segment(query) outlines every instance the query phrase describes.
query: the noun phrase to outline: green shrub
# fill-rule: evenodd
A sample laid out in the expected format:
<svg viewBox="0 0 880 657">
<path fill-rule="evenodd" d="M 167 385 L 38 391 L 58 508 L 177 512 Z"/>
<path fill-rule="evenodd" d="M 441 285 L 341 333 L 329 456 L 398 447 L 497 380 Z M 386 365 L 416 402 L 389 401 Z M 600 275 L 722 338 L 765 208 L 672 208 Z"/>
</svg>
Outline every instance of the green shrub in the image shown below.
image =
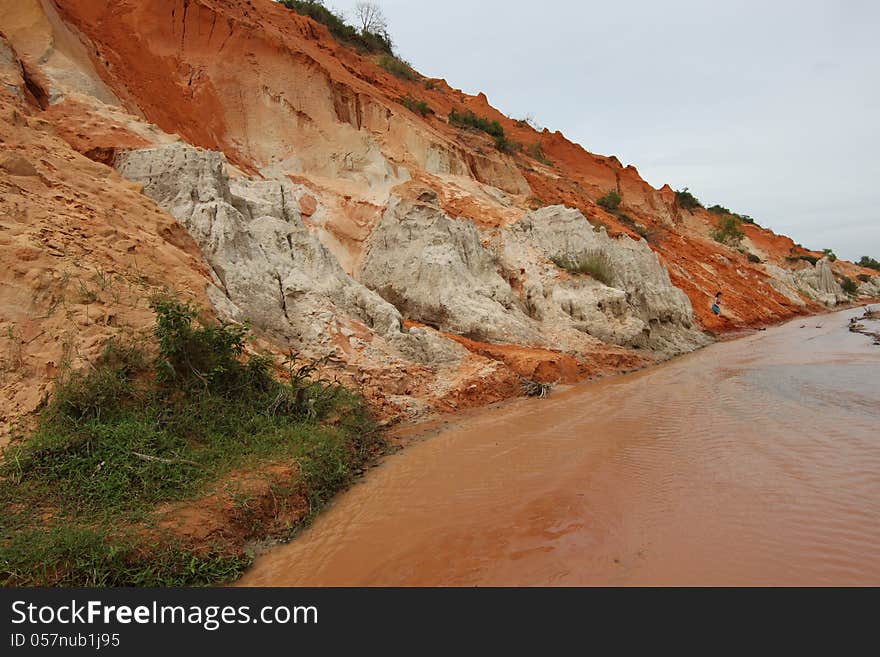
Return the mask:
<svg viewBox="0 0 880 657">
<path fill-rule="evenodd" d="M 61 376 L 50 403 L 40 412 L 34 433 L 6 448 L 0 472 L 0 580 L 49 585 L 139 585 L 143 582 L 211 583 L 240 567 L 240 555 L 214 561 L 186 553 L 195 568 L 189 575 L 179 569 L 181 551 L 174 553 L 167 579 L 144 579 L 151 559 L 158 569 L 169 554 L 167 544 L 147 553 L 137 552 L 118 530 L 149 518 L 159 504 L 198 497 L 208 485 L 236 467 L 263 462 L 294 461 L 314 508 L 347 483 L 380 439 L 362 399 L 335 383 L 315 379 L 316 365 L 288 357 L 289 382 L 277 380 L 270 360 L 245 353 L 247 327 L 221 322 L 197 322 L 197 308 L 167 297 L 153 299 L 157 353 L 151 358 L 141 345 L 109 343 L 104 353 L 88 370 Z M 94 543 L 93 539 L 65 529 L 87 526 L 108 548 L 81 554 L 69 546 Z M 51 572 L 40 569 L 47 558 L 76 559 Z M 333 427 L 321 424 L 333 417 Z M 40 508 L 53 510 L 47 517 Z"/>
<path fill-rule="evenodd" d="M 860 266 L 880 271 L 880 262 L 875 259 L 868 256 L 863 256 L 857 264 Z"/>
<path fill-rule="evenodd" d="M 496 120 L 491 121 L 487 118 L 478 116 L 470 110 L 459 112 L 454 109 L 450 112 L 448 118 L 449 124 L 461 128 L 471 128 L 484 132 L 493 137 L 496 148 L 500 151 L 504 153 L 510 154 L 521 151 L 523 147 L 521 143 L 508 139 L 500 123 Z"/>
<path fill-rule="evenodd" d="M 840 283 L 841 287 L 846 294 L 852 297 L 856 296 L 858 292 L 858 285 L 850 278 L 846 276 L 842 276 Z"/>
<path fill-rule="evenodd" d="M 873 278 L 869 275 L 865 274 L 858 274 L 857 277 L 860 282 L 867 283 L 871 281 L 872 279 Z"/>
<path fill-rule="evenodd" d="M 724 215 L 718 221 L 711 233 L 712 238 L 718 242 L 730 246 L 735 246 L 741 243 L 745 235 L 741 229 L 741 220 L 737 217 L 733 215 Z"/>
<path fill-rule="evenodd" d="M 597 200 L 597 204 L 610 212 L 616 211 L 620 205 L 622 199 L 619 193 L 615 190 L 610 190 L 608 193 Z"/>
<path fill-rule="evenodd" d="M 478 116 L 470 110 L 459 112 L 454 109 L 450 112 L 448 119 L 450 125 L 461 128 L 473 128 L 486 133 L 497 139 L 505 136 L 504 130 L 500 123 L 496 120 L 491 121 L 487 118 Z"/>
<path fill-rule="evenodd" d="M 837 260 L 837 256 L 834 253 L 832 249 L 824 249 L 823 252 L 825 255 L 829 260 L 829 261 L 834 262 Z"/>
<path fill-rule="evenodd" d="M 691 211 L 696 209 L 702 207 L 701 203 L 693 194 L 689 192 L 688 187 L 675 192 L 677 202 L 679 206 L 686 210 Z"/>
<path fill-rule="evenodd" d="M 562 256 L 557 256 L 551 259 L 555 265 L 573 274 L 586 274 L 606 285 L 610 286 L 614 280 L 613 271 L 610 263 L 605 255 L 593 253 L 588 253 L 578 257 Z"/>
<path fill-rule="evenodd" d="M 409 96 L 401 97 L 400 101 L 406 108 L 415 113 L 417 113 L 424 117 L 430 114 L 434 114 L 434 110 L 428 105 L 428 103 L 422 100 L 417 100 Z"/>
<path fill-rule="evenodd" d="M 345 23 L 344 19 L 326 7 L 318 0 L 279 0 L 285 7 L 310 18 L 326 26 L 332 35 L 340 42 L 346 45 L 368 53 L 385 53 L 393 56 L 393 45 L 390 37 L 385 33 L 362 32 Z"/>
<path fill-rule="evenodd" d="M 762 262 L 760 258 L 756 255 L 752 253 L 748 253 L 747 257 L 748 261 L 755 264 L 759 264 Z"/>
<path fill-rule="evenodd" d="M 717 214 L 733 214 L 729 209 L 717 204 L 706 208 L 710 213 Z"/>
<path fill-rule="evenodd" d="M 511 154 L 522 151 L 522 144 L 518 142 L 508 139 L 506 136 L 502 135 L 494 139 L 496 149 L 503 153 Z"/>
<path fill-rule="evenodd" d="M 401 79 L 409 81 L 415 81 L 419 79 L 419 76 L 409 63 L 391 54 L 384 54 L 379 61 L 379 65 L 387 71 Z"/>
</svg>

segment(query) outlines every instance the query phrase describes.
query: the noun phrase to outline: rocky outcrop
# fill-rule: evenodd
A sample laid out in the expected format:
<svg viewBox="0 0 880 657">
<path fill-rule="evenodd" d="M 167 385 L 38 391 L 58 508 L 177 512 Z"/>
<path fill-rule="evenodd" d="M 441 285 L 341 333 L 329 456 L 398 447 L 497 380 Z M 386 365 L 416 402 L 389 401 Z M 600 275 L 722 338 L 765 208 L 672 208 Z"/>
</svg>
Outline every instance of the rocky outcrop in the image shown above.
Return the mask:
<svg viewBox="0 0 880 657">
<path fill-rule="evenodd" d="M 858 291 L 858 296 L 867 299 L 875 299 L 880 298 L 880 276 L 875 276 L 859 282 Z"/>
<path fill-rule="evenodd" d="M 449 219 L 435 204 L 436 198 L 427 191 L 416 201 L 393 201 L 368 244 L 359 278 L 400 310 L 406 317 L 437 326 L 441 330 L 487 341 L 542 345 L 561 344 L 575 350 L 584 344 L 583 334 L 612 344 L 649 349 L 666 356 L 689 351 L 709 341 L 694 327 L 692 307 L 686 295 L 671 284 L 669 276 L 647 244 L 624 237 L 612 240 L 604 230 L 596 232 L 579 211 L 554 206 L 529 214 L 510 228 L 494 232 L 483 244 L 473 222 Z M 606 262 L 612 278 L 603 282 L 587 275 L 569 275 L 553 261 L 579 260 L 590 256 Z"/>
<path fill-rule="evenodd" d="M 692 307 L 688 297 L 671 283 L 668 273 L 645 241 L 636 241 L 624 236 L 612 239 L 602 227 L 594 228 L 579 211 L 554 205 L 531 213 L 502 233 L 504 258 L 510 270 L 521 272 L 526 293 L 526 301 L 533 314 L 558 322 L 560 310 L 578 328 L 604 341 L 626 346 L 648 348 L 666 356 L 689 351 L 708 342 L 705 336 L 695 328 Z M 605 282 L 586 275 L 566 275 L 556 263 L 579 263 L 592 259 L 603 271 Z"/>
<path fill-rule="evenodd" d="M 766 267 L 772 285 L 795 303 L 803 306 L 806 302 L 800 297 L 803 295 L 826 306 L 832 307 L 838 304 L 847 302 L 849 298 L 835 279 L 830 260 L 826 258 L 821 258 L 814 267 L 808 263 L 801 269 L 791 270 L 771 265 Z"/>
<path fill-rule="evenodd" d="M 497 263 L 481 243 L 480 235 L 472 222 L 450 219 L 436 204 L 436 196 L 426 191 L 417 202 L 393 200 L 367 245 L 359 275 L 361 281 L 397 307 L 408 317 L 443 330 L 479 340 L 512 343 L 537 341 L 539 336 L 537 325 L 525 316 L 507 282 L 499 276 Z"/>
<path fill-rule="evenodd" d="M 119 157 L 115 165 L 124 176 L 143 185 L 145 193 L 180 221 L 199 244 L 211 264 L 226 298 L 212 298 L 216 306 L 237 319 L 249 318 L 258 330 L 271 336 L 277 343 L 324 354 L 335 352 L 333 336 L 340 333 L 351 335 L 353 322 L 394 344 L 410 358 L 435 362 L 454 359 L 461 350 L 431 333 L 403 333 L 401 316 L 396 308 L 346 274 L 332 255 L 304 225 L 297 200 L 300 193 L 289 180 L 229 179 L 222 154 L 179 144 L 127 152 Z"/>
</svg>

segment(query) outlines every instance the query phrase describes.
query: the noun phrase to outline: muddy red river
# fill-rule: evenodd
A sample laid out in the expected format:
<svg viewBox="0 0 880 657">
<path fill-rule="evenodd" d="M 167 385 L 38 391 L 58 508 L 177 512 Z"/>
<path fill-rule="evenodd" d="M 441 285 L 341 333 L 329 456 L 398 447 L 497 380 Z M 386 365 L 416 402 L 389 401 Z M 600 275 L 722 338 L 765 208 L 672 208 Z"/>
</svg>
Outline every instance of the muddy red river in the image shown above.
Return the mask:
<svg viewBox="0 0 880 657">
<path fill-rule="evenodd" d="M 807 318 L 709 348 L 646 371 L 558 391 L 545 400 L 519 400 L 469 416 L 392 457 L 337 499 L 301 537 L 262 556 L 240 582 L 245 585 L 299 586 L 448 585 L 880 585 L 880 347 L 845 329 L 848 319 L 862 311 L 852 310 L 826 316 Z"/>
</svg>

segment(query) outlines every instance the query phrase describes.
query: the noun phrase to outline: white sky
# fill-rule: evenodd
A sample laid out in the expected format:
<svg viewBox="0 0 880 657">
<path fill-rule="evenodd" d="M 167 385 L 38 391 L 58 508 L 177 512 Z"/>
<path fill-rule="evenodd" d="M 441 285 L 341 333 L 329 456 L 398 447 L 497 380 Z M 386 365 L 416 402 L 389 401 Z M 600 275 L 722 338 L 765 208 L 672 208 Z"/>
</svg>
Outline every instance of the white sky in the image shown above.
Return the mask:
<svg viewBox="0 0 880 657">
<path fill-rule="evenodd" d="M 609 2 L 462 0 L 380 0 L 399 53 L 425 75 L 442 78 L 469 93 L 485 92 L 493 105 L 513 118 L 532 113 L 539 123 L 598 153 L 617 156 L 625 164 L 633 164 L 652 186 L 687 187 L 706 204 L 720 203 L 812 248 L 831 248 L 848 260 L 865 255 L 880 256 L 880 2 L 852 0 L 834 1 L 727 0 L 723 3 L 691 0 L 616 0 Z M 349 13 L 356 0 L 327 0 L 328 6 Z"/>
</svg>

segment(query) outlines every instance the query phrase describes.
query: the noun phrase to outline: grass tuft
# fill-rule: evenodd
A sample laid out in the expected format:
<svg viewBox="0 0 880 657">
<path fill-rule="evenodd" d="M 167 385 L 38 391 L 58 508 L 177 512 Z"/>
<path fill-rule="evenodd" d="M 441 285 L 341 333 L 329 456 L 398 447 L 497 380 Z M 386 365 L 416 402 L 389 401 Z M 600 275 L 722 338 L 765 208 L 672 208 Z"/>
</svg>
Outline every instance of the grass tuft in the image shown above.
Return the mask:
<svg viewBox="0 0 880 657">
<path fill-rule="evenodd" d="M 277 380 L 270 359 L 245 354 L 248 327 L 222 322 L 197 322 L 198 309 L 167 296 L 150 302 L 156 315 L 154 356 L 140 345 L 109 342 L 102 356 L 86 371 L 67 373 L 59 379 L 52 400 L 40 414 L 35 432 L 7 447 L 0 469 L 0 504 L 6 511 L 0 518 L 0 583 L 55 586 L 154 585 L 219 582 L 244 565 L 243 554 L 222 555 L 188 551 L 185 546 L 167 543 L 144 550 L 133 537 L 134 527 L 142 526 L 161 503 L 194 499 L 233 468 L 287 460 L 294 463 L 314 511 L 349 482 L 381 439 L 362 399 L 336 383 L 315 379 L 316 366 L 288 358 L 289 382 Z"/>
<path fill-rule="evenodd" d="M 613 271 L 610 263 L 607 257 L 602 254 L 594 253 L 589 253 L 578 257 L 562 256 L 557 256 L 551 259 L 555 265 L 573 274 L 586 274 L 608 286 L 610 286 L 614 280 Z"/>
</svg>

